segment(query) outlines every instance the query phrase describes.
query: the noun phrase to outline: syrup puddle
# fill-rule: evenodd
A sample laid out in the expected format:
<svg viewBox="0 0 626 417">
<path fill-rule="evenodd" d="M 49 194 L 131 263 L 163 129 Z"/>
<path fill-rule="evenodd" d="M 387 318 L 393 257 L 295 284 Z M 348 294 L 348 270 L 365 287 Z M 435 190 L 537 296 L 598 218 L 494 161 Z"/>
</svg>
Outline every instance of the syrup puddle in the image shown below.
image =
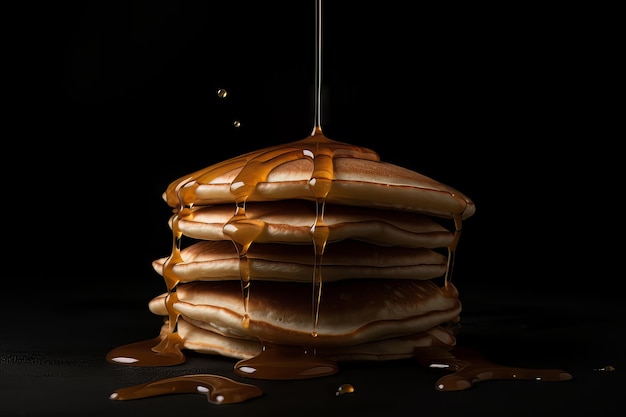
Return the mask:
<svg viewBox="0 0 626 417">
<path fill-rule="evenodd" d="M 475 351 L 465 348 L 456 348 L 451 352 L 443 352 L 439 349 L 419 348 L 415 350 L 415 355 L 421 365 L 428 367 L 456 371 L 451 374 L 440 378 L 435 384 L 435 388 L 440 391 L 457 391 L 471 388 L 475 383 L 492 380 L 532 380 L 546 382 L 559 382 L 573 379 L 572 374 L 560 369 L 545 369 L 525 368 L 505 366 L 493 363 Z"/>
<path fill-rule="evenodd" d="M 238 382 L 222 376 L 206 374 L 194 374 L 164 379 L 119 389 L 112 393 L 109 398 L 113 400 L 131 400 L 173 394 L 195 393 L 204 394 L 210 403 L 219 405 L 224 404 L 240 403 L 261 396 L 264 392 L 257 386 Z"/>
<path fill-rule="evenodd" d="M 319 377 L 335 374 L 338 370 L 336 362 L 318 356 L 302 347 L 275 345 L 265 343 L 260 354 L 252 358 L 240 361 L 235 364 L 234 370 L 236 374 L 250 378 L 275 380 L 304 379 Z"/>
<path fill-rule="evenodd" d="M 133 343 L 117 347 L 107 353 L 106 360 L 111 363 L 150 367 L 155 366 L 170 366 L 182 364 L 187 360 L 182 351 L 183 342 L 178 333 L 170 333 L 147 340 Z"/>
</svg>

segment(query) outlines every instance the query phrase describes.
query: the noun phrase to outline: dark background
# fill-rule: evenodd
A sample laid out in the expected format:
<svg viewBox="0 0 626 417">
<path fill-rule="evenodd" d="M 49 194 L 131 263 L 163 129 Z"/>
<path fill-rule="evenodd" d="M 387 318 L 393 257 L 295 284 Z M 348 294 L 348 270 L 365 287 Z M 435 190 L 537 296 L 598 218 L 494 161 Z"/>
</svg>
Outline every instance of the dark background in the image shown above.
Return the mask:
<svg viewBox="0 0 626 417">
<path fill-rule="evenodd" d="M 125 280 L 151 280 L 149 262 L 169 251 L 168 209 L 160 198 L 168 183 L 187 173 L 241 153 L 306 137 L 314 125 L 315 2 L 205 2 L 193 3 L 128 1 L 123 4 L 90 1 L 66 5 L 47 5 L 17 12 L 5 79 L 7 94 L 4 179 L 12 265 L 20 265 L 20 272 L 80 278 L 88 271 L 104 280 L 122 274 Z M 620 204 L 621 155 L 618 148 L 617 66 L 609 11 L 535 8 L 407 8 L 402 1 L 376 5 L 328 1 L 324 8 L 322 125 L 327 137 L 376 149 L 383 160 L 405 166 L 457 188 L 475 200 L 478 213 L 465 223 L 459 265 L 469 276 L 458 281 L 556 288 L 573 286 L 571 274 L 595 280 L 590 289 L 586 279 L 576 281 L 585 293 L 603 283 L 611 287 L 616 249 L 611 236 L 621 237 Z M 223 101 L 215 95 L 218 88 L 228 89 L 230 96 Z"/>
<path fill-rule="evenodd" d="M 87 2 L 10 7 L 5 67 L 4 153 L 5 297 L 10 330 L 2 336 L 4 366 L 15 366 L 21 354 L 27 364 L 70 359 L 66 355 L 98 355 L 117 345 L 153 336 L 158 324 L 147 310 L 147 302 L 165 287 L 150 265 L 152 260 L 169 254 L 172 239 L 166 223 L 171 212 L 160 196 L 170 182 L 187 173 L 241 153 L 304 138 L 314 126 L 315 2 Z M 580 366 L 584 373 L 618 360 L 616 339 L 624 314 L 618 311 L 623 227 L 620 142 L 623 132 L 619 101 L 615 14 L 612 10 L 519 6 L 425 7 L 397 1 L 378 3 L 326 1 L 324 7 L 322 126 L 327 137 L 375 149 L 383 160 L 410 168 L 459 189 L 475 201 L 477 213 L 465 222 L 454 276 L 470 323 L 468 339 L 502 358 L 543 359 L 548 367 Z M 14 404 L 28 403 L 23 390 L 33 370 L 15 384 L 9 382 L 3 377 Z M 96 320 L 100 330 L 86 330 L 73 320 Z M 230 91 L 226 100 L 216 97 L 220 87 Z"/>
</svg>

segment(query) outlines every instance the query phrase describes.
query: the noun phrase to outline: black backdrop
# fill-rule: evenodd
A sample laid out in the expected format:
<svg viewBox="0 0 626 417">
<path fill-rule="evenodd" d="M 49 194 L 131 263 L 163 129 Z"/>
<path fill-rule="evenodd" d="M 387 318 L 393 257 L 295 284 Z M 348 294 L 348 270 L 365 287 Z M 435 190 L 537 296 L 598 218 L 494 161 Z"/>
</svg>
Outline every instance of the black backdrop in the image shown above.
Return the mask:
<svg viewBox="0 0 626 417">
<path fill-rule="evenodd" d="M 116 4 L 90 1 L 10 9 L 9 59 L 5 61 L 7 97 L 3 174 L 4 179 L 5 261 L 12 303 L 34 314 L 46 313 L 68 293 L 78 309 L 99 301 L 114 310 L 117 302 L 144 311 L 146 302 L 165 288 L 149 262 L 170 252 L 171 238 L 167 223 L 170 211 L 160 197 L 170 180 L 240 153 L 307 137 L 313 127 L 315 59 L 315 2 L 204 2 L 192 4 L 132 1 Z M 461 190 L 476 202 L 477 214 L 465 222 L 454 278 L 462 293 L 478 295 L 475 302 L 506 305 L 509 300 L 529 295 L 527 308 L 556 296 L 584 316 L 586 305 L 617 306 L 622 232 L 620 135 L 622 118 L 615 103 L 616 62 L 611 44 L 616 30 L 608 11 L 501 7 L 408 7 L 406 2 L 329 2 L 324 3 L 322 125 L 327 137 L 372 148 L 386 161 L 408 167 Z M 225 100 L 215 94 L 222 87 L 230 93 Z"/>
<path fill-rule="evenodd" d="M 160 196 L 169 182 L 189 172 L 243 152 L 303 138 L 313 129 L 315 1 L 287 5 L 270 2 L 183 5 L 164 2 L 130 2 L 114 5 L 97 1 L 19 11 L 23 17 L 14 26 L 6 85 L 9 89 L 5 146 L 5 205 L 13 250 L 12 261 L 25 267 L 21 272 L 81 276 L 85 269 L 102 276 L 119 275 L 119 262 L 129 278 L 144 280 L 150 260 L 169 251 L 168 210 Z M 611 99 L 615 85 L 610 23 L 590 26 L 604 15 L 589 14 L 585 20 L 573 10 L 527 9 L 418 8 L 409 12 L 402 2 L 365 6 L 355 2 L 327 2 L 324 8 L 322 123 L 326 136 L 375 149 L 384 160 L 410 168 L 460 189 L 475 201 L 478 213 L 465 223 L 459 265 L 468 275 L 463 281 L 557 288 L 585 285 L 586 280 L 572 282 L 571 273 L 610 286 L 614 262 L 609 236 L 621 236 L 619 201 L 620 156 L 617 147 L 618 110 Z M 215 95 L 218 88 L 228 89 L 230 96 L 223 101 Z"/>
</svg>

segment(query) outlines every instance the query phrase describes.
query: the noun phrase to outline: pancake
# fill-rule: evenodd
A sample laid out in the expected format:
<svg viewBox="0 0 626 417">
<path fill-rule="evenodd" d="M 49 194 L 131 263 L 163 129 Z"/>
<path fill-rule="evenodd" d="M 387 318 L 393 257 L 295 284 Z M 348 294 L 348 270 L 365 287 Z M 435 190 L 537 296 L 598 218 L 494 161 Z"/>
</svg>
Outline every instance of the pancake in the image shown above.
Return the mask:
<svg viewBox="0 0 626 417">
<path fill-rule="evenodd" d="M 457 190 L 426 176 L 403 167 L 380 161 L 379 155 L 369 149 L 335 141 L 326 137 L 319 131 L 305 139 L 244 154 L 207 167 L 173 181 L 163 194 L 164 200 L 172 207 L 199 205 L 203 206 L 245 201 L 274 201 L 295 199 L 317 201 L 322 198 L 328 204 L 381 208 L 422 213 L 450 218 L 457 217 L 464 219 L 473 215 L 475 211 L 473 202 Z"/>
<path fill-rule="evenodd" d="M 353 239 L 381 245 L 434 248 L 448 246 L 453 240 L 455 235 L 430 217 L 423 214 L 362 207 L 351 207 L 325 204 L 323 217 L 324 223 L 329 229 L 328 243 L 348 239 Z M 264 230 L 254 241 L 261 243 L 311 243 L 310 229 L 317 219 L 316 205 L 312 201 L 296 200 L 268 202 L 247 202 L 246 207 L 246 216 L 251 220 L 264 222 Z M 231 203 L 209 206 L 194 206 L 190 215 L 180 219 L 178 223 L 179 230 L 186 236 L 197 239 L 208 240 L 228 240 L 223 231 L 224 226 L 235 213 L 236 205 Z"/>
<path fill-rule="evenodd" d="M 355 241 L 346 240 L 327 245 L 320 265 L 315 265 L 315 253 L 312 245 L 293 245 L 265 243 L 254 243 L 247 252 L 250 273 L 257 280 L 304 282 L 312 282 L 315 267 L 322 267 L 324 281 L 329 282 L 344 279 L 367 278 L 414 279 L 429 279 L 442 276 L 446 271 L 447 257 L 430 249 L 378 246 Z M 234 244 L 230 241 L 199 241 L 181 250 L 182 261 L 173 266 L 173 271 L 181 282 L 216 280 L 240 280 L 240 259 Z M 153 265 L 156 272 L 162 275 L 166 257 L 154 260 Z"/>
<path fill-rule="evenodd" d="M 224 336 L 245 339 L 257 339 L 278 344 L 304 346 L 314 343 L 316 347 L 333 347 L 348 346 L 423 332 L 443 323 L 451 322 L 458 318 L 461 308 L 456 288 L 451 283 L 445 291 L 431 281 L 374 279 L 336 281 L 324 284 L 318 322 L 315 328 L 312 311 L 312 285 L 289 282 L 253 282 L 248 307 L 250 322 L 248 328 L 241 325 L 245 313 L 240 281 L 212 281 L 181 284 L 176 291 L 177 301 L 172 305 L 182 318 L 196 326 Z M 168 314 L 165 303 L 166 294 L 163 294 L 150 300 L 149 307 L 153 313 L 164 316 Z M 313 330 L 318 334 L 314 339 L 311 335 Z"/>
</svg>

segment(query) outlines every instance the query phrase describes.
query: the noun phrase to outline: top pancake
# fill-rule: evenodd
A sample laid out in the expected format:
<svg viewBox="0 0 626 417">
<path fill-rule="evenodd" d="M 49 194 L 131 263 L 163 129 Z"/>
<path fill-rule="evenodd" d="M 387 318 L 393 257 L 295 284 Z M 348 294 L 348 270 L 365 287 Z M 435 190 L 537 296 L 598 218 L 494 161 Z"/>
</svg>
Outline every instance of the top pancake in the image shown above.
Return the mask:
<svg viewBox="0 0 626 417">
<path fill-rule="evenodd" d="M 172 182 L 162 196 L 171 207 L 220 204 L 247 201 L 270 201 L 290 199 L 323 200 L 327 203 L 354 206 L 374 207 L 423 213 L 449 218 L 458 217 L 465 219 L 474 214 L 475 206 L 469 198 L 455 189 L 409 169 L 381 161 L 376 153 L 370 150 L 328 139 L 318 130 L 314 135 L 302 140 L 283 145 L 271 147 L 248 153 L 205 168 Z"/>
</svg>

